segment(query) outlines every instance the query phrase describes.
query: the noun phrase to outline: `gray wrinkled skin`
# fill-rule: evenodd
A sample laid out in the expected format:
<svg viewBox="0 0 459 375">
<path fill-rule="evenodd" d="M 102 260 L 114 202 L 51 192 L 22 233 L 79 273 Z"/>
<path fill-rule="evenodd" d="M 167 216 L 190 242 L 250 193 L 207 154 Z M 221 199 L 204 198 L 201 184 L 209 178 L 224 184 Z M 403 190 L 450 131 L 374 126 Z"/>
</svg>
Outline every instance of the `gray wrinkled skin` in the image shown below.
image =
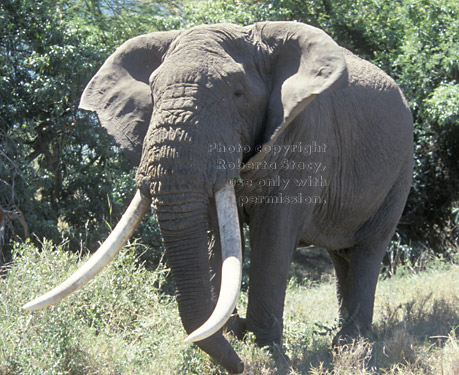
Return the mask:
<svg viewBox="0 0 459 375">
<path fill-rule="evenodd" d="M 226 327 L 240 337 L 248 330 L 254 332 L 260 346 L 281 343 L 283 324 L 282 317 L 287 278 L 293 253 L 298 245 L 315 245 L 327 249 L 336 269 L 338 297 L 343 325 L 335 340 L 366 333 L 371 327 L 375 289 L 381 261 L 403 210 L 411 182 L 412 166 L 412 118 L 406 102 L 396 83 L 378 68 L 338 46 L 322 31 L 300 23 L 268 22 L 245 27 L 227 24 L 199 26 L 186 31 L 157 32 L 131 39 L 121 46 L 104 64 L 85 89 L 80 107 L 96 112 L 102 124 L 138 166 L 136 182 L 142 193 L 152 197 L 176 287 L 181 318 L 187 332 L 193 331 L 210 316 L 219 292 L 221 266 L 218 227 L 215 211 L 214 192 L 231 179 L 235 185 L 240 217 L 250 228 L 251 255 L 249 301 L 246 320 L 234 315 Z M 219 331 L 198 345 L 232 373 L 242 373 L 243 363 Z"/>
</svg>

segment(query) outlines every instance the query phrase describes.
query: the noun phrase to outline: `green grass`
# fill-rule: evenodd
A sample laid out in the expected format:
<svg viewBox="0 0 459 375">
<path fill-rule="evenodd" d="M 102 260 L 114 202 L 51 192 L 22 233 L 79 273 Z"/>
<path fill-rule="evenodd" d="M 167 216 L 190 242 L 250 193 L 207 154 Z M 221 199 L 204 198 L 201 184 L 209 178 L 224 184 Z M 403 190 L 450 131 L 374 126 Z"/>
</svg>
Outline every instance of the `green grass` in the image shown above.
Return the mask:
<svg viewBox="0 0 459 375">
<path fill-rule="evenodd" d="M 183 342 L 185 333 L 181 325 L 174 298 L 164 292 L 170 288 L 167 281 L 168 271 L 162 264 L 155 270 L 148 270 L 137 262 L 134 246 L 127 248 L 86 287 L 58 304 L 43 311 L 28 313 L 21 310 L 23 304 L 54 286 L 78 267 L 80 261 L 76 255 L 45 242 L 40 250 L 29 244 L 18 245 L 15 251 L 15 261 L 0 283 L 0 375 L 103 374 L 137 374 L 225 374 L 205 353 Z M 335 352 L 329 350 L 337 319 L 337 307 L 333 277 L 324 277 L 321 281 L 302 286 L 293 277 L 288 289 L 285 313 L 284 350 L 290 359 L 289 363 L 278 353 L 271 354 L 254 344 L 254 338 L 250 335 L 242 342 L 229 338 L 246 364 L 245 374 L 367 375 L 371 374 L 426 375 L 459 375 L 459 340 L 456 336 L 459 325 L 459 266 L 437 262 L 421 273 L 405 271 L 379 283 L 376 299 L 374 334 L 371 340 L 360 340 Z M 247 296 L 243 292 L 239 306 L 241 311 L 245 309 Z"/>
</svg>

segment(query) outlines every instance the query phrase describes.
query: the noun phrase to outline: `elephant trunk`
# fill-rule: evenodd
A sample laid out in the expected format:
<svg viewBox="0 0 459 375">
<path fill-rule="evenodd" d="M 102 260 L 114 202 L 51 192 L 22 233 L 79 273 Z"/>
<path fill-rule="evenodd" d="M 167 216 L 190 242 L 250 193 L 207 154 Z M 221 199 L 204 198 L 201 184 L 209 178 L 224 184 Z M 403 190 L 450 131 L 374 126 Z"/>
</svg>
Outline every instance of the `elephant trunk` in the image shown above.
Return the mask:
<svg viewBox="0 0 459 375">
<path fill-rule="evenodd" d="M 219 298 L 211 317 L 197 330 L 190 334 L 186 341 L 193 342 L 201 340 L 210 336 L 220 329 L 229 319 L 236 306 L 242 280 L 242 248 L 235 194 L 233 186 L 227 183 L 223 188 L 215 193 L 216 206 L 220 232 L 222 255 L 221 287 L 220 288 Z"/>
<path fill-rule="evenodd" d="M 156 208 L 159 225 L 163 239 L 169 264 L 171 268 L 176 288 L 176 295 L 181 319 L 185 329 L 190 336 L 186 341 L 195 341 L 198 346 L 214 358 L 231 373 L 241 373 L 244 365 L 231 346 L 223 336 L 220 330 L 229 318 L 234 309 L 239 292 L 242 271 L 241 262 L 241 243 L 235 203 L 234 190 L 232 186 L 228 185 L 215 194 L 219 213 L 219 220 L 221 231 L 223 268 L 220 295 L 216 309 L 212 296 L 210 279 L 208 245 L 208 198 L 203 195 L 189 193 L 158 195 L 153 198 Z M 228 213 L 228 208 L 234 202 L 232 215 Z M 225 216 L 220 215 L 223 211 L 227 212 Z M 234 200 L 229 202 L 232 194 Z"/>
<path fill-rule="evenodd" d="M 159 198 L 162 202 L 155 204 L 158 221 L 168 260 L 176 286 L 176 295 L 181 317 L 186 330 L 190 332 L 198 327 L 210 316 L 212 309 L 209 276 L 207 245 L 207 204 L 204 200 L 200 203 L 167 203 L 166 200 L 175 200 L 168 195 L 165 199 Z"/>
</svg>

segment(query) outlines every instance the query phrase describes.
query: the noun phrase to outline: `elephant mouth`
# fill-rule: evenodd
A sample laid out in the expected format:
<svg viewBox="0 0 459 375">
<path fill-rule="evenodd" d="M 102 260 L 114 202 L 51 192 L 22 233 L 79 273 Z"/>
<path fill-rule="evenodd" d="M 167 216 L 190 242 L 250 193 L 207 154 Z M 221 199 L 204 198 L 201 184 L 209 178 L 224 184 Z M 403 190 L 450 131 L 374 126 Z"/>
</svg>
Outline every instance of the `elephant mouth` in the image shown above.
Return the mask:
<svg viewBox="0 0 459 375">
<path fill-rule="evenodd" d="M 211 336 L 222 328 L 228 320 L 233 312 L 237 302 L 240 290 L 242 275 L 242 252 L 239 222 L 234 189 L 231 183 L 227 183 L 224 187 L 215 193 L 222 252 L 222 272 L 220 294 L 214 311 L 205 323 L 189 335 L 185 341 L 194 342 L 203 340 Z M 151 199 L 144 196 L 141 192 L 137 191 L 128 208 L 110 235 L 89 260 L 67 279 L 62 283 L 47 293 L 35 299 L 23 306 L 25 310 L 30 311 L 39 310 L 57 303 L 66 297 L 84 286 L 104 268 L 116 255 L 125 244 L 141 221 L 151 204 Z"/>
</svg>

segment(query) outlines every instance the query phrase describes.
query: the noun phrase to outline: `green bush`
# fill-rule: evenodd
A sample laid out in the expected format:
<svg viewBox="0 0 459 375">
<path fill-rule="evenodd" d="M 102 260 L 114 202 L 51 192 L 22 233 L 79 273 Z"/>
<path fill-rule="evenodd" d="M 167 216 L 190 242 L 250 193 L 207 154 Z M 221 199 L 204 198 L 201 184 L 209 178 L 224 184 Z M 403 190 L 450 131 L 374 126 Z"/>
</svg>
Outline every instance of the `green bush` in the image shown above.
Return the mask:
<svg viewBox="0 0 459 375">
<path fill-rule="evenodd" d="M 13 211 L 21 211 L 33 235 L 32 240 L 47 238 L 57 243 L 67 237 L 76 251 L 82 247 L 94 249 L 118 220 L 134 193 L 135 189 L 133 166 L 100 126 L 94 115 L 78 112 L 77 108 L 83 88 L 108 55 L 125 39 L 146 31 L 143 17 L 147 17 L 149 12 L 141 13 L 142 6 L 128 8 L 131 13 L 125 14 L 115 7 L 109 12 L 93 6 L 98 2 L 52 1 L 18 1 L 8 0 L 0 3 L 0 28 L 2 35 L 0 48 L 0 207 Z M 153 219 L 143 223 L 136 235 L 142 235 L 158 249 L 160 240 L 155 223 Z M 6 242 L 3 257 L 8 260 L 14 234 L 23 234 L 19 223 L 7 220 L 5 232 Z M 124 17 L 134 12 L 138 16 L 135 22 L 128 22 Z M 159 255 L 154 252 L 153 257 L 157 260 Z"/>
<path fill-rule="evenodd" d="M 148 364 L 149 358 L 161 343 L 157 336 L 170 327 L 169 315 L 173 325 L 179 325 L 179 317 L 170 312 L 176 307 L 173 298 L 162 292 L 169 272 L 162 264 L 154 271 L 148 271 L 137 263 L 141 260 L 136 255 L 135 246 L 125 248 L 106 269 L 83 289 L 57 305 L 31 314 L 20 309 L 23 304 L 55 286 L 74 271 L 80 265 L 77 254 L 63 250 L 66 246 L 53 246 L 48 242 L 44 242 L 40 250 L 28 242 L 14 247 L 15 264 L 10 267 L 7 278 L 0 281 L 0 319 L 2 326 L 0 333 L 0 374 L 80 374 L 94 374 L 106 367 L 112 368 L 109 357 L 99 358 L 97 350 L 108 350 L 104 347 L 109 342 L 119 342 L 120 347 L 125 349 L 124 357 L 117 359 L 118 372 L 125 373 L 122 368 L 131 368 L 136 362 Z M 143 340 L 143 353 L 131 352 L 127 349 L 138 340 Z M 144 320 L 148 315 L 156 319 L 153 324 Z M 162 319 L 157 318 L 157 314 L 162 314 Z"/>
</svg>

